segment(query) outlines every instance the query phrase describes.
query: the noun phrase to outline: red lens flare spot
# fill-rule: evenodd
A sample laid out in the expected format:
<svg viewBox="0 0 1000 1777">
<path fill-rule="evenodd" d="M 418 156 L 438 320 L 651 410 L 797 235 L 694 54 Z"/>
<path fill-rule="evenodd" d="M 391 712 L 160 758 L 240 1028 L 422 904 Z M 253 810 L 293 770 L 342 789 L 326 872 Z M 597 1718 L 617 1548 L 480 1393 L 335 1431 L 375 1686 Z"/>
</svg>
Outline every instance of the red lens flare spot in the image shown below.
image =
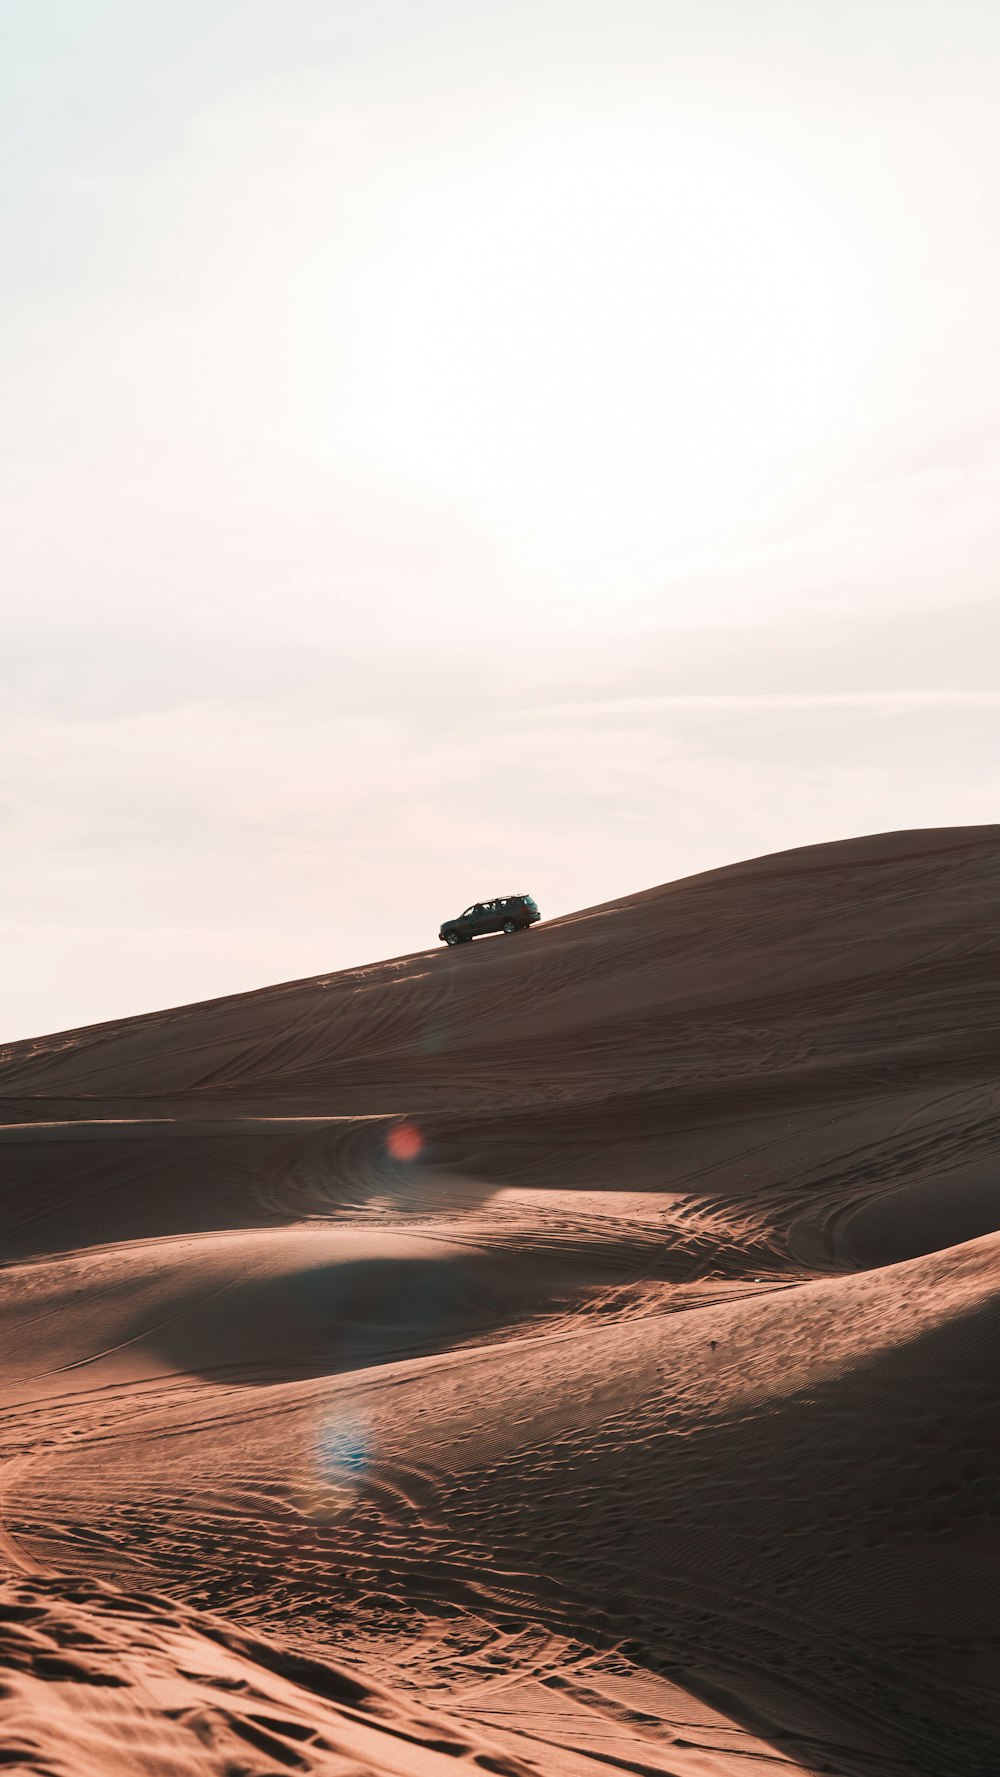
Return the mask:
<svg viewBox="0 0 1000 1777">
<path fill-rule="evenodd" d="M 415 1160 L 423 1149 L 423 1139 L 417 1126 L 409 1121 L 391 1127 L 386 1139 L 387 1150 L 394 1160 L 407 1162 Z"/>
</svg>

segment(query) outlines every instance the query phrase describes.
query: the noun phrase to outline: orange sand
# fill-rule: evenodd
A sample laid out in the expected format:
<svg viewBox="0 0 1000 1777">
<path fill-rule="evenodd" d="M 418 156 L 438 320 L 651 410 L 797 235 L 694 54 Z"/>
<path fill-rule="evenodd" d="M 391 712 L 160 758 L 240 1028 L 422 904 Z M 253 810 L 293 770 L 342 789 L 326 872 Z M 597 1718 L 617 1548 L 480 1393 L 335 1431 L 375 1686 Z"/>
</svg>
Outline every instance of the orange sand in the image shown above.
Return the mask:
<svg viewBox="0 0 1000 1777">
<path fill-rule="evenodd" d="M 995 1777 L 1000 1770 L 1000 1434 L 996 1409 L 1000 1281 L 1000 827 L 892 834 L 759 859 L 504 937 L 30 1042 L 0 1052 L 3 1398 L 0 1438 L 0 1765 L 51 1777 L 540 1774 L 646 1773 L 674 1777 Z"/>
</svg>

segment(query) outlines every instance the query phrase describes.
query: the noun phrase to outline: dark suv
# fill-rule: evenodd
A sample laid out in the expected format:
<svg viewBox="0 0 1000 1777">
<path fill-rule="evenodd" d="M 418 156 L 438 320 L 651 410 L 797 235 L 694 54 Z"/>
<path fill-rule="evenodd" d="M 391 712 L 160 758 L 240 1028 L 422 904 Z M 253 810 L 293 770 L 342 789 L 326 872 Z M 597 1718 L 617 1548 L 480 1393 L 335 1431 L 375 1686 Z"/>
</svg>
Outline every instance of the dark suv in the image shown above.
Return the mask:
<svg viewBox="0 0 1000 1777">
<path fill-rule="evenodd" d="M 503 897 L 470 906 L 458 918 L 443 922 L 438 937 L 451 946 L 469 941 L 476 936 L 489 933 L 502 932 L 509 934 L 526 929 L 541 918 L 538 908 L 531 895 L 520 894 Z"/>
</svg>

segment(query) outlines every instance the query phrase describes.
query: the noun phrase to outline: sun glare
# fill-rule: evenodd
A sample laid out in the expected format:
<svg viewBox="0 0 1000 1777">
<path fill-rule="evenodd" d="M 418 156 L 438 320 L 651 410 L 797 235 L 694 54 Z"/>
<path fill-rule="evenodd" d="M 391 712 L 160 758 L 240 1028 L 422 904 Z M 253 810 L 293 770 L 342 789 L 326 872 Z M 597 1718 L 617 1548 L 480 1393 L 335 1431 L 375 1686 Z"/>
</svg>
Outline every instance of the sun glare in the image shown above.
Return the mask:
<svg viewBox="0 0 1000 1777">
<path fill-rule="evenodd" d="M 869 327 L 861 251 L 823 195 L 766 150 L 688 130 L 620 129 L 589 130 L 546 141 L 420 192 L 394 213 L 366 280 L 354 390 L 355 420 L 368 450 L 382 462 L 469 504 L 480 519 L 545 551 L 576 553 L 685 537 L 738 516 L 797 450 L 835 431 L 863 376 Z"/>
</svg>

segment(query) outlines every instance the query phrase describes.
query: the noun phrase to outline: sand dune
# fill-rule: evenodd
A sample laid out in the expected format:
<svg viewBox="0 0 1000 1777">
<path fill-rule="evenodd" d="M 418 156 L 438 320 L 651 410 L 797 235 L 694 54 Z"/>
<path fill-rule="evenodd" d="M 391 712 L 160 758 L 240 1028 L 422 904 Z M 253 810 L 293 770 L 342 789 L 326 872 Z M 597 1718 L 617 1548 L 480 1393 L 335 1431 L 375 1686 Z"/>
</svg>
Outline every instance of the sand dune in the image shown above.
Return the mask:
<svg viewBox="0 0 1000 1777">
<path fill-rule="evenodd" d="M 594 1773 L 611 1770 L 685 1777 L 992 1777 L 1000 1768 L 1000 1438 L 995 1417 L 1000 1318 L 1000 828 L 891 834 L 759 859 L 457 951 L 438 950 L 232 998 L 6 1046 L 0 1057 L 4 1414 L 0 1439 L 2 1762 L 46 1773 Z"/>
</svg>

